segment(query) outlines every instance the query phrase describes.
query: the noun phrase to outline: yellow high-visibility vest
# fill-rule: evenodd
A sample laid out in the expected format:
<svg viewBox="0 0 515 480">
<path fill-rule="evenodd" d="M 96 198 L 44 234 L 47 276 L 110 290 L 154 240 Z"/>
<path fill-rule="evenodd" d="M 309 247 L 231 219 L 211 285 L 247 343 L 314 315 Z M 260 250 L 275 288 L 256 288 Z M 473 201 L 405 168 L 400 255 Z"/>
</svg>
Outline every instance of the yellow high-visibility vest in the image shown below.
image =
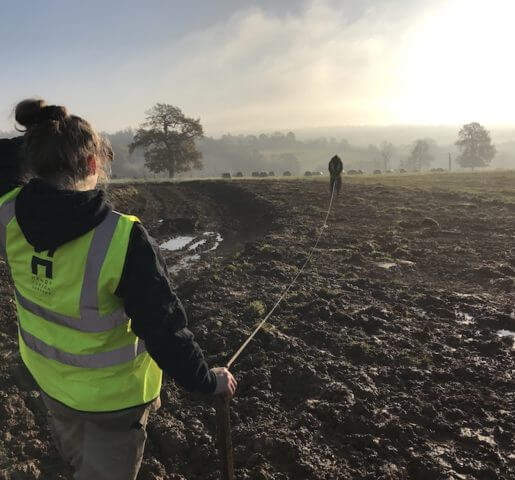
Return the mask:
<svg viewBox="0 0 515 480">
<path fill-rule="evenodd" d="M 19 345 L 22 359 L 41 389 L 49 396 L 74 409 L 91 412 L 114 411 L 150 402 L 160 394 L 162 371 L 146 351 L 144 343 L 131 331 L 130 320 L 125 314 L 122 300 L 115 295 L 122 273 L 130 236 L 136 217 L 110 212 L 104 221 L 94 229 L 52 251 L 38 252 L 28 243 L 19 226 L 15 214 L 15 200 L 21 188 L 16 188 L 0 198 L 0 255 L 7 261 L 14 283 L 18 317 Z"/>
</svg>

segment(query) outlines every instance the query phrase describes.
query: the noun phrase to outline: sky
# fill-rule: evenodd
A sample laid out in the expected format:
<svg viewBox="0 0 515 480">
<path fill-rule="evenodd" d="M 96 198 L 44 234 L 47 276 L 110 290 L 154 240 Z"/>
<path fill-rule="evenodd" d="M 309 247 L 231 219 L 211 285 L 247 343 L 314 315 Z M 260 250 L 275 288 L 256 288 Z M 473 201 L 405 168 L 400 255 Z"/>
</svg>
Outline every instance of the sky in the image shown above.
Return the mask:
<svg viewBox="0 0 515 480">
<path fill-rule="evenodd" d="M 10 130 L 14 125 L 12 110 L 19 100 L 35 96 L 46 99 L 48 103 L 66 105 L 70 111 L 89 120 L 96 129 L 111 132 L 143 123 L 146 111 L 157 102 L 179 106 L 188 117 L 200 118 L 207 135 L 353 125 L 458 125 L 476 120 L 488 127 L 515 125 L 512 114 L 515 110 L 515 63 L 513 59 L 515 4 L 512 0 L 149 0 L 26 0 L 0 0 L 0 130 Z"/>
</svg>

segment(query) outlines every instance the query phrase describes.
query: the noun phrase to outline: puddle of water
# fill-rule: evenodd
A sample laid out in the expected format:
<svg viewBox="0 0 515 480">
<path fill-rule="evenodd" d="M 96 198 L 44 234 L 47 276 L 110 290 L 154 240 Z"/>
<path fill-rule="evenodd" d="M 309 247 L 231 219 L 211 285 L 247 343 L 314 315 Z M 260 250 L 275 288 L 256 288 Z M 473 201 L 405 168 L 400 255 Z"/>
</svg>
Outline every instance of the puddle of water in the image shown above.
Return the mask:
<svg viewBox="0 0 515 480">
<path fill-rule="evenodd" d="M 449 345 L 443 345 L 444 349 L 448 352 L 450 353 L 454 353 L 458 350 L 456 348 L 448 346 Z"/>
<path fill-rule="evenodd" d="M 476 294 L 465 293 L 455 292 L 454 293 L 454 294 L 456 297 L 466 299 L 476 297 Z"/>
<path fill-rule="evenodd" d="M 415 262 L 407 260 L 398 260 L 398 263 L 409 266 L 414 266 L 415 264 Z"/>
<path fill-rule="evenodd" d="M 182 270 L 186 268 L 192 264 L 198 262 L 201 258 L 199 254 L 194 254 L 196 255 L 189 255 L 182 258 L 176 264 L 169 267 L 169 271 L 172 273 L 177 273 Z"/>
<path fill-rule="evenodd" d="M 387 269 L 387 270 L 392 268 L 396 266 L 397 264 L 394 262 L 376 262 L 376 265 L 381 268 Z"/>
<path fill-rule="evenodd" d="M 178 236 L 171 239 L 161 244 L 160 248 L 170 251 L 177 251 L 182 249 L 193 241 L 199 237 L 188 235 L 186 236 Z M 202 237 L 215 237 L 215 245 L 206 251 L 213 251 L 217 249 L 223 240 L 223 238 L 221 234 L 217 232 L 204 232 Z M 189 246 L 187 250 L 193 250 L 199 246 L 205 244 L 209 238 L 200 238 L 194 243 Z"/>
<path fill-rule="evenodd" d="M 502 329 L 496 332 L 499 337 L 512 337 L 513 342 L 512 349 L 515 350 L 515 331 L 514 331 Z"/>
<path fill-rule="evenodd" d="M 422 309 L 414 307 L 411 310 L 419 317 L 420 317 L 424 319 L 428 319 L 430 318 L 427 312 Z"/>
<path fill-rule="evenodd" d="M 217 249 L 220 244 L 223 240 L 223 238 L 221 234 L 220 233 L 210 232 L 205 232 L 204 235 L 215 235 L 216 233 L 215 245 L 207 251 L 212 251 Z"/>
<path fill-rule="evenodd" d="M 166 250 L 173 251 L 181 250 L 183 248 L 188 244 L 195 239 L 195 237 L 189 236 L 178 236 L 167 241 L 163 243 L 160 247 Z"/>
<path fill-rule="evenodd" d="M 205 244 L 210 240 L 214 241 L 214 245 L 210 248 L 199 253 L 186 255 L 176 261 L 177 262 L 169 268 L 169 272 L 175 274 L 189 267 L 200 260 L 202 254 L 216 250 L 224 239 L 221 234 L 217 232 L 205 232 L 201 235 L 193 236 L 179 236 L 171 239 L 160 245 L 160 248 L 170 251 L 179 251 L 188 246 L 187 251 L 192 251 Z"/>
<path fill-rule="evenodd" d="M 497 335 L 501 337 L 505 337 L 510 336 L 514 337 L 515 340 L 515 331 L 513 331 L 501 329 L 502 330 L 497 331 Z"/>
<path fill-rule="evenodd" d="M 199 246 L 205 244 L 207 241 L 207 239 L 202 239 L 198 241 L 189 246 L 188 249 L 190 251 L 195 249 Z"/>
<path fill-rule="evenodd" d="M 456 310 L 455 311 L 456 319 L 457 323 L 464 325 L 471 325 L 475 323 L 473 318 L 470 314 Z"/>
</svg>

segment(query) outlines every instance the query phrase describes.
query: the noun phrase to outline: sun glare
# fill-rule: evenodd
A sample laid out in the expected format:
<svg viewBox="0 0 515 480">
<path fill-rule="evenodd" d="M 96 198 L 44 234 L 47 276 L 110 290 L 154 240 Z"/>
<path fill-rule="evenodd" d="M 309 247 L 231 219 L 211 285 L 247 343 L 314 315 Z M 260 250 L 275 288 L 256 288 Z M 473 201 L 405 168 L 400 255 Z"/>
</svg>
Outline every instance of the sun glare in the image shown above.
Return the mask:
<svg viewBox="0 0 515 480">
<path fill-rule="evenodd" d="M 470 1 L 458 0 L 447 5 L 413 28 L 408 37 L 409 45 L 405 50 L 406 56 L 403 69 L 404 81 L 399 110 L 394 113 L 402 120 L 417 123 L 457 123 L 474 120 L 498 124 L 512 123 L 515 104 L 513 93 L 515 85 L 515 63 L 512 57 L 512 49 L 515 42 L 513 23 L 515 16 L 515 2 L 499 0 L 486 1 Z"/>
</svg>

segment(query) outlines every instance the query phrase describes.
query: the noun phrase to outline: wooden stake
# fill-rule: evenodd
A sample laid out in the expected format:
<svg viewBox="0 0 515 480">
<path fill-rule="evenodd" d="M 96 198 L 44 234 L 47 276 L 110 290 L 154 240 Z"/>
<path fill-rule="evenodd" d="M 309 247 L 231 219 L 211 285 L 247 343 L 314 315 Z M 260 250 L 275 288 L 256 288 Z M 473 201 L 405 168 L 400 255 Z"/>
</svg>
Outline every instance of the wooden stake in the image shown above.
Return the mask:
<svg viewBox="0 0 515 480">
<path fill-rule="evenodd" d="M 215 404 L 217 420 L 217 426 L 218 448 L 221 465 L 222 476 L 222 480 L 234 480 L 234 462 L 231 433 L 230 416 L 229 404 L 230 400 L 224 395 L 217 395 L 215 398 Z"/>
</svg>

